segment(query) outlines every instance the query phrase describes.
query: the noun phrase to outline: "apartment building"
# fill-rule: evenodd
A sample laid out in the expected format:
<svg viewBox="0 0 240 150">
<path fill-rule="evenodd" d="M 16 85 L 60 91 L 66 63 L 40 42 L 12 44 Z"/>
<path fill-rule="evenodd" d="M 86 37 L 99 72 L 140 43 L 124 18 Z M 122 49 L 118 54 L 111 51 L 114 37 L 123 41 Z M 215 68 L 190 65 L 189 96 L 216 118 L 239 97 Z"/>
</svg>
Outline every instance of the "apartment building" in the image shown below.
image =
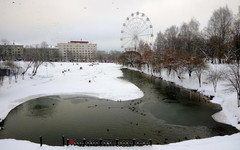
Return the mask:
<svg viewBox="0 0 240 150">
<path fill-rule="evenodd" d="M 0 60 L 21 60 L 23 59 L 23 55 L 24 49 L 23 45 L 18 45 L 12 44 L 14 45 L 9 45 L 3 44 L 5 45 L 0 45 Z"/>
<path fill-rule="evenodd" d="M 58 43 L 58 47 L 59 51 L 63 58 L 62 57 L 62 61 L 68 61 L 85 62 L 92 62 L 96 60 L 97 50 L 97 44 L 92 44 L 87 41 L 71 41 L 67 43 Z"/>
</svg>

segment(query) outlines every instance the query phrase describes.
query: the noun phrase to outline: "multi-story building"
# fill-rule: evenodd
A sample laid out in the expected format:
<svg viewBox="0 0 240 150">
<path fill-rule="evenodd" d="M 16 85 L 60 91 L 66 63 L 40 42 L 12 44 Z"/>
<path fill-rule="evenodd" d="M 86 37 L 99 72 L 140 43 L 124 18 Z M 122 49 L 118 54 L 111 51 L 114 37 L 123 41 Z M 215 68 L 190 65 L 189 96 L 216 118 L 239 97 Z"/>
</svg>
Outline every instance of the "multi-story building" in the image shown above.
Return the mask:
<svg viewBox="0 0 240 150">
<path fill-rule="evenodd" d="M 54 62 L 61 61 L 62 59 L 62 57 L 58 49 L 56 48 L 25 48 L 24 51 L 23 57 L 25 61 L 30 61 L 34 59 L 41 59 L 43 61 L 47 61 Z"/>
<path fill-rule="evenodd" d="M 24 50 L 23 45 L 18 45 L 12 44 L 14 45 L 9 45 L 3 44 L 5 45 L 0 45 L 0 60 L 22 60 L 23 58 L 23 54 Z"/>
<path fill-rule="evenodd" d="M 58 47 L 61 55 L 62 55 L 63 59 L 63 61 L 68 61 L 87 62 L 91 62 L 96 60 L 97 50 L 97 44 L 92 44 L 87 41 L 71 41 L 67 43 L 58 43 Z"/>
</svg>

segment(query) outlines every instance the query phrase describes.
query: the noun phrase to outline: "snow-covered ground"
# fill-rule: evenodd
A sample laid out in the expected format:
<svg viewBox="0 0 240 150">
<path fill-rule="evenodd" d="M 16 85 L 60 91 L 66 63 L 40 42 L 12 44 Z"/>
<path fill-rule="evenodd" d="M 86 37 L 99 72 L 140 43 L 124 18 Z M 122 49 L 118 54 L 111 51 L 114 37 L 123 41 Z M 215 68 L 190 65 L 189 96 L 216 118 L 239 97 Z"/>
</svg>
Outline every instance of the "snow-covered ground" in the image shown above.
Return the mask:
<svg viewBox="0 0 240 150">
<path fill-rule="evenodd" d="M 8 80 L 4 80 L 4 86 L 0 87 L 0 118 L 4 119 L 11 110 L 20 104 L 26 101 L 39 96 L 62 94 L 76 94 L 85 95 L 114 100 L 127 100 L 139 98 L 143 96 L 143 92 L 133 84 L 118 78 L 122 76 L 121 67 L 120 65 L 112 64 L 102 64 L 91 66 L 87 63 L 79 63 L 78 65 L 71 63 L 54 63 L 54 65 L 42 66 L 39 70 L 37 75 L 34 79 L 30 79 L 28 75 L 26 75 L 25 80 L 19 78 L 16 84 L 13 79 L 12 84 L 8 84 Z M 84 148 L 76 147 L 57 147 L 44 145 L 40 148 L 38 144 L 27 141 L 8 139 L 4 139 L 0 140 L 0 150 L 13 150 L 17 149 L 22 150 L 34 150 L 39 149 L 45 150 L 71 149 L 69 150 L 80 149 L 129 149 L 133 150 L 138 149 L 142 150 L 149 149 L 178 149 L 182 150 L 193 149 L 228 149 L 230 150 L 239 149 L 240 141 L 240 133 L 229 136 L 215 137 L 204 139 L 187 141 L 165 145 L 157 145 L 141 147 L 130 147 L 126 148 L 116 147 L 82 147 Z M 196 89 L 206 95 L 213 95 L 215 96 L 213 101 L 222 105 L 223 111 L 214 115 L 214 118 L 219 121 L 228 123 L 233 125 L 240 129 L 240 127 L 237 123 L 240 119 L 240 110 L 236 107 L 237 103 L 235 93 L 227 93 L 224 89 L 224 83 L 220 83 L 218 86 L 217 93 L 213 92 L 212 85 L 208 83 L 203 84 L 202 88 L 198 88 L 198 83 L 194 77 L 190 81 L 186 74 L 184 81 L 180 81 L 175 77 L 168 77 L 164 71 L 162 75 L 164 80 L 172 81 L 187 88 Z M 71 70 L 64 73 L 61 71 L 70 69 Z M 24 66 L 25 64 L 21 63 L 20 65 Z M 78 69 L 83 66 L 82 70 Z M 90 79 L 92 83 L 88 83 Z"/>
<path fill-rule="evenodd" d="M 0 86 L 0 104 L 1 108 L 0 115 L 0 119 L 4 119 L 11 110 L 20 104 L 34 98 L 47 95 L 68 94 L 77 94 L 90 96 L 94 96 L 100 98 L 115 100 L 127 100 L 139 98 L 143 96 L 143 92 L 137 87 L 133 84 L 124 80 L 117 78 L 123 75 L 120 69 L 121 67 L 120 65 L 110 64 L 102 64 L 98 65 L 90 66 L 89 67 L 90 63 L 82 63 L 78 65 L 71 63 L 53 63 L 55 65 L 41 66 L 36 76 L 32 79 L 27 74 L 23 81 L 20 77 L 16 84 L 13 77 L 11 84 L 7 83 L 9 82 L 8 78 L 5 79 L 4 86 Z M 64 73 L 62 73 L 63 70 L 68 70 Z M 19 65 L 27 65 L 23 63 Z M 81 66 L 83 69 L 79 70 Z M 29 68 L 29 73 L 31 70 Z M 88 81 L 91 80 L 91 83 Z"/>
</svg>

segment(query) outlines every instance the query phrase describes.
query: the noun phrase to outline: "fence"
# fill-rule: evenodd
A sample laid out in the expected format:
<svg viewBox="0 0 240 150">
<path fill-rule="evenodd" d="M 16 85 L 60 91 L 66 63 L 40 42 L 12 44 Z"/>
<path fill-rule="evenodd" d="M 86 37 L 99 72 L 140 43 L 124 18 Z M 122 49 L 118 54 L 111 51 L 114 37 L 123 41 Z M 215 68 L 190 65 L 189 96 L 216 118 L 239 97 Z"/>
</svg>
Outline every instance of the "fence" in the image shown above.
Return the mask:
<svg viewBox="0 0 240 150">
<path fill-rule="evenodd" d="M 120 146 L 124 147 L 139 146 L 144 146 L 146 145 L 151 146 L 152 144 L 152 140 L 150 139 L 84 139 L 86 138 L 80 139 L 68 139 L 68 137 L 66 141 L 64 136 L 62 136 L 62 141 L 63 147 L 66 143 L 67 146 L 71 145 L 78 146 L 112 146 Z M 41 147 L 43 143 L 43 139 L 41 135 L 40 140 L 40 145 Z"/>
<path fill-rule="evenodd" d="M 67 146 L 71 145 L 78 146 L 125 146 L 127 147 L 132 146 L 137 146 L 152 145 L 152 140 L 150 139 L 88 139 L 82 138 L 84 139 L 67 139 L 66 144 Z M 66 143 L 64 143 L 65 141 L 63 136 L 63 138 L 63 145 Z"/>
</svg>

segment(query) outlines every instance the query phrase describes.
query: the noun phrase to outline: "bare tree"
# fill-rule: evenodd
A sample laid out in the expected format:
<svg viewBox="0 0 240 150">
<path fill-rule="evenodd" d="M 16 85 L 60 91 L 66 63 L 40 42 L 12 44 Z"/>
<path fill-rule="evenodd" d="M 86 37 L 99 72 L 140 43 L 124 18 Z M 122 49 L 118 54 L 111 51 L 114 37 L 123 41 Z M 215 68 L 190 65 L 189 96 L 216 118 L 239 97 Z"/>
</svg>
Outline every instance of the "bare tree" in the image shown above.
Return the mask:
<svg viewBox="0 0 240 150">
<path fill-rule="evenodd" d="M 22 79 L 24 80 L 25 73 L 31 68 L 34 62 L 32 61 L 31 61 L 27 63 L 26 61 L 27 65 L 25 69 L 22 73 Z"/>
<path fill-rule="evenodd" d="M 237 64 L 230 64 L 228 68 L 228 69 L 227 73 L 228 72 L 226 77 L 229 83 L 227 85 L 230 89 L 228 90 L 234 90 L 238 93 L 237 94 L 238 107 L 240 107 L 240 65 L 236 63 Z"/>
<path fill-rule="evenodd" d="M 140 39 L 137 51 L 142 55 L 144 53 L 145 49 L 145 42 L 141 40 Z"/>
<path fill-rule="evenodd" d="M 45 41 L 43 41 L 40 45 L 41 48 L 48 48 L 49 46 L 47 42 Z"/>
<path fill-rule="evenodd" d="M 2 63 L 0 63 L 0 85 L 4 84 L 3 83 L 4 77 L 3 70 L 2 66 L 3 68 Z"/>
<path fill-rule="evenodd" d="M 49 54 L 48 49 L 37 49 L 33 51 L 35 51 L 35 52 L 34 56 L 32 60 L 33 60 L 33 64 L 32 77 L 36 75 L 38 70 L 38 69 L 42 64 L 50 62 L 49 61 L 48 56 Z"/>
<path fill-rule="evenodd" d="M 180 31 L 178 36 L 180 43 L 179 43 L 181 47 L 179 48 L 183 51 L 186 51 L 192 53 L 196 53 L 197 45 L 198 41 L 197 43 L 200 34 L 199 31 L 199 27 L 200 23 L 195 19 L 193 17 L 189 23 L 183 23 L 181 27 L 180 26 Z"/>
<path fill-rule="evenodd" d="M 109 56 L 108 60 L 111 62 L 117 63 L 118 62 L 118 58 L 122 55 L 122 52 L 121 51 L 113 50 L 109 52 Z"/>
<path fill-rule="evenodd" d="M 154 72 L 161 73 L 162 66 L 161 62 L 163 52 L 167 50 L 167 41 L 164 34 L 161 32 L 160 31 L 157 35 L 154 45 L 154 64 L 155 62 L 154 68 Z"/>
<path fill-rule="evenodd" d="M 183 77 L 184 72 L 185 74 L 187 62 L 188 61 L 185 56 L 183 52 L 182 54 L 179 50 L 168 50 L 163 53 L 161 62 L 164 68 L 166 68 L 168 72 L 168 75 L 170 75 L 172 71 L 174 71 L 179 79 L 182 81 Z"/>
<path fill-rule="evenodd" d="M 167 51 L 167 45 L 166 47 L 167 41 L 165 35 L 161 32 L 160 31 L 157 35 L 154 45 L 154 49 L 156 56 L 154 56 L 158 59 L 161 59 L 161 55 L 166 49 Z"/>
<path fill-rule="evenodd" d="M 231 11 L 229 10 L 227 6 L 225 7 L 221 7 L 213 12 L 213 14 L 210 19 L 208 23 L 208 25 L 205 31 L 207 31 L 206 32 L 210 39 L 211 38 L 213 37 L 215 40 L 214 44 L 215 43 L 217 47 L 216 52 L 217 58 L 218 56 L 219 63 L 221 63 L 223 58 L 224 58 L 224 53 L 229 50 L 229 49 L 226 44 L 227 43 L 230 41 L 230 30 L 233 16 Z"/>
<path fill-rule="evenodd" d="M 53 49 L 53 51 L 50 57 L 50 60 L 54 61 L 58 61 L 62 60 L 62 57 L 60 51 L 57 49 Z"/>
<path fill-rule="evenodd" d="M 172 49 L 170 50 L 174 50 L 178 49 L 179 46 L 178 43 L 179 42 L 178 39 L 179 30 L 177 26 L 174 25 L 172 26 L 171 27 L 166 29 L 164 35 L 165 33 L 165 35 L 167 42 L 167 48 L 168 50 Z"/>
<path fill-rule="evenodd" d="M 124 66 L 127 66 L 127 59 L 126 58 L 123 54 L 118 58 L 118 62 Z"/>
<path fill-rule="evenodd" d="M 141 57 L 140 53 L 139 53 L 135 51 L 126 51 L 128 52 L 124 52 L 120 58 L 123 62 L 122 63 L 129 65 L 131 66 L 129 67 L 135 67 L 136 63 L 138 66 L 140 61 L 141 61 Z"/>
<path fill-rule="evenodd" d="M 97 51 L 97 59 L 99 62 L 103 62 L 107 61 L 107 55 L 108 55 L 106 51 L 99 51 L 101 50 Z"/>
<path fill-rule="evenodd" d="M 53 55 L 50 59 L 50 54 L 55 55 L 55 53 L 53 52 L 49 52 L 53 49 L 48 48 L 48 44 L 46 42 L 42 42 L 39 46 L 39 44 L 36 44 L 34 48 L 27 48 L 26 47 L 24 56 L 25 60 L 29 61 L 26 67 L 22 73 L 24 80 L 24 76 L 27 71 L 31 68 L 33 68 L 32 72 L 32 76 L 31 77 L 35 76 L 37 73 L 38 69 L 42 64 L 47 63 L 52 59 Z"/>
<path fill-rule="evenodd" d="M 154 53 L 151 49 L 149 45 L 146 43 L 144 44 L 144 48 L 142 56 L 142 63 L 146 64 L 147 65 L 148 73 L 150 68 L 151 69 L 151 73 L 153 73 L 154 63 L 155 65 L 154 58 Z"/>
<path fill-rule="evenodd" d="M 196 75 L 198 79 L 199 85 L 200 88 L 201 86 L 201 77 L 203 72 L 207 67 L 203 60 L 199 58 L 196 58 L 194 62 L 195 64 L 194 70 L 193 70 Z"/>
<path fill-rule="evenodd" d="M 234 18 L 232 30 L 233 42 L 233 50 L 234 48 L 233 53 L 234 53 L 238 64 L 240 63 L 240 5 L 239 7 L 239 11 L 238 13 Z"/>
<path fill-rule="evenodd" d="M 224 76 L 224 75 L 223 71 L 217 69 L 213 69 L 213 71 L 211 68 L 209 71 L 208 69 L 207 80 L 207 81 L 212 83 L 214 88 L 214 92 L 216 93 L 217 85 L 218 81 L 223 80 Z"/>
<path fill-rule="evenodd" d="M 0 60 L 8 60 L 12 59 L 10 57 L 13 55 L 9 56 L 6 54 L 10 51 L 9 50 L 10 41 L 9 41 L 6 39 L 1 39 L 0 44 Z"/>
<path fill-rule="evenodd" d="M 194 70 L 196 63 L 195 65 L 195 61 L 197 57 L 197 56 L 194 55 L 189 53 L 185 53 L 187 54 L 184 54 L 183 59 L 185 59 L 185 61 L 184 65 L 187 71 L 188 71 L 189 77 L 190 78 L 191 78 L 193 70 Z"/>
<path fill-rule="evenodd" d="M 166 68 L 168 73 L 168 77 L 170 75 L 175 65 L 176 51 L 174 50 L 168 50 L 170 51 L 165 51 L 162 55 L 161 64 L 162 62 L 163 68 Z"/>
</svg>

